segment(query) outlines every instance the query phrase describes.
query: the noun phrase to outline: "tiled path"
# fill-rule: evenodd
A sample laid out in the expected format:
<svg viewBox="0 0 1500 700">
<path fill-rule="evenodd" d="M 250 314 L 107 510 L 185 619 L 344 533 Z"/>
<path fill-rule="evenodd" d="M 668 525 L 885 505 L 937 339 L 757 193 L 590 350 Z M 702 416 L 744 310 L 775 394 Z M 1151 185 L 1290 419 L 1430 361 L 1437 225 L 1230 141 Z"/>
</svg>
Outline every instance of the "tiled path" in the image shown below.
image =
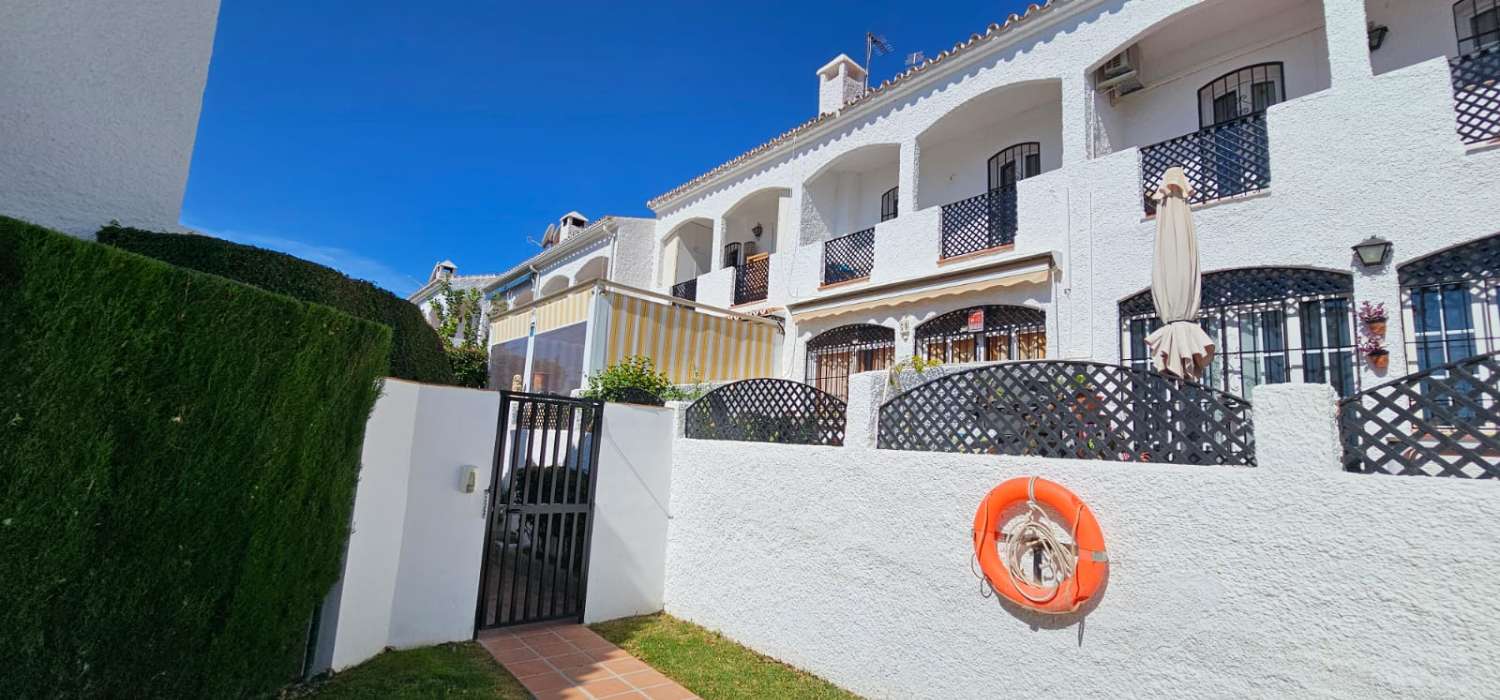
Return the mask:
<svg viewBox="0 0 1500 700">
<path fill-rule="evenodd" d="M 692 693 L 582 625 L 550 623 L 483 632 L 477 640 L 539 700 L 644 700 L 696 700 Z"/>
</svg>

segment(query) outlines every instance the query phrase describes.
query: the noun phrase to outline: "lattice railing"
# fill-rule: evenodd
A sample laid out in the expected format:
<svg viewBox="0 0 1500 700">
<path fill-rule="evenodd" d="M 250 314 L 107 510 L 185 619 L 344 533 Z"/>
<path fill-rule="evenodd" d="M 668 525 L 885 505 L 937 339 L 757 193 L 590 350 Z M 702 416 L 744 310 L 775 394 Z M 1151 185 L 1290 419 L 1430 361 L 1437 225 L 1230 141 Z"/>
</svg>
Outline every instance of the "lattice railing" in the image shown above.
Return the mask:
<svg viewBox="0 0 1500 700">
<path fill-rule="evenodd" d="M 680 299 L 691 301 L 696 301 L 697 285 L 697 278 L 696 278 L 674 284 L 671 289 L 671 296 Z"/>
<path fill-rule="evenodd" d="M 1500 357 L 1500 352 L 1449 363 L 1363 391 L 1340 402 L 1339 418 L 1345 469 L 1353 472 L 1481 478 L 1500 478 Z"/>
<path fill-rule="evenodd" d="M 1266 121 L 1264 112 L 1258 112 L 1232 121 L 1211 126 L 1190 134 L 1140 149 L 1142 183 L 1146 214 L 1155 214 L 1155 204 L 1152 197 L 1168 168 L 1181 166 L 1195 191 L 1188 203 L 1195 204 L 1256 192 L 1269 186 L 1271 179 Z"/>
<path fill-rule="evenodd" d="M 922 384 L 887 401 L 880 409 L 878 447 L 887 449 L 1194 464 L 1255 465 L 1251 404 L 1235 396 L 1145 370 L 1096 363 L 1064 361 L 1031 361 L 996 364 L 953 374 Z"/>
<path fill-rule="evenodd" d="M 713 390 L 696 401 L 687 409 L 685 430 L 687 438 L 838 446 L 843 444 L 846 415 L 845 401 L 807 384 L 779 379 L 750 379 L 732 383 Z"/>
<path fill-rule="evenodd" d="M 824 245 L 823 284 L 831 284 L 868 277 L 873 267 L 875 252 L 875 229 L 871 227 L 848 235 L 826 241 Z"/>
<path fill-rule="evenodd" d="M 943 206 L 941 210 L 941 257 L 945 259 L 1014 243 L 1017 227 L 1017 195 L 1014 186 L 991 190 L 983 194 Z"/>
<path fill-rule="evenodd" d="M 1450 60 L 1450 65 L 1454 92 L 1457 130 L 1462 142 L 1470 144 L 1500 139 L 1500 45 Z"/>
<path fill-rule="evenodd" d="M 736 268 L 734 283 L 734 304 L 741 304 L 764 300 L 768 295 L 769 269 L 769 256 L 751 260 L 747 260 Z"/>
</svg>

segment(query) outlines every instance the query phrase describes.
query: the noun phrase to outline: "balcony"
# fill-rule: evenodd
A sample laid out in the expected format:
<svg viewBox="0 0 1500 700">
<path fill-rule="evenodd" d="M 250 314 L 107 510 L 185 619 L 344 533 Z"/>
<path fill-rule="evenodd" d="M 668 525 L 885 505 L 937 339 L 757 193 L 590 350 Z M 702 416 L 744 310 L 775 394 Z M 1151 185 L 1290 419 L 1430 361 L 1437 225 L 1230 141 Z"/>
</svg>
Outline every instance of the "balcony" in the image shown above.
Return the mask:
<svg viewBox="0 0 1500 700">
<path fill-rule="evenodd" d="M 994 249 L 1014 243 L 1017 229 L 1017 194 L 1015 185 L 990 190 L 983 194 L 942 206 L 941 212 L 941 259 L 948 259 Z"/>
<path fill-rule="evenodd" d="M 1478 144 L 1500 139 L 1500 46 L 1492 46 L 1486 49 L 1450 60 L 1458 134 L 1465 144 Z"/>
<path fill-rule="evenodd" d="M 688 301 L 696 301 L 698 281 L 696 277 L 685 281 L 674 284 L 671 288 L 670 295 L 675 298 L 682 299 Z"/>
<path fill-rule="evenodd" d="M 1166 171 L 1173 166 L 1182 167 L 1194 188 L 1189 204 L 1198 204 L 1257 192 L 1271 185 L 1268 140 L 1265 112 L 1256 112 L 1245 116 L 1201 129 L 1193 133 L 1149 146 L 1140 149 L 1141 177 L 1146 215 L 1155 215 L 1153 195 Z"/>
<path fill-rule="evenodd" d="M 826 286 L 856 280 L 869 278 L 872 270 L 875 256 L 875 228 L 871 227 L 842 237 L 829 240 L 824 243 L 822 284 Z"/>
<path fill-rule="evenodd" d="M 734 277 L 733 300 L 734 305 L 746 304 L 765 300 L 768 295 L 770 272 L 770 254 L 761 254 L 747 259 L 735 269 Z"/>
</svg>

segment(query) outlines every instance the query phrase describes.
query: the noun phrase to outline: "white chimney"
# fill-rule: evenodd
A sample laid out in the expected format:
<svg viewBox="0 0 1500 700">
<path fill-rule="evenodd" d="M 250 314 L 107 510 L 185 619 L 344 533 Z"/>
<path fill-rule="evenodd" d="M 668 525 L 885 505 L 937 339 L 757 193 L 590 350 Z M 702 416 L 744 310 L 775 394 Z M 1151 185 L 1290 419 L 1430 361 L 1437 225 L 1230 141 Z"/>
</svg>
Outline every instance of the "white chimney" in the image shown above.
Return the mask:
<svg viewBox="0 0 1500 700">
<path fill-rule="evenodd" d="M 845 54 L 841 54 L 817 70 L 819 81 L 819 114 L 829 114 L 837 111 L 863 94 L 865 88 L 866 70 Z"/>
</svg>

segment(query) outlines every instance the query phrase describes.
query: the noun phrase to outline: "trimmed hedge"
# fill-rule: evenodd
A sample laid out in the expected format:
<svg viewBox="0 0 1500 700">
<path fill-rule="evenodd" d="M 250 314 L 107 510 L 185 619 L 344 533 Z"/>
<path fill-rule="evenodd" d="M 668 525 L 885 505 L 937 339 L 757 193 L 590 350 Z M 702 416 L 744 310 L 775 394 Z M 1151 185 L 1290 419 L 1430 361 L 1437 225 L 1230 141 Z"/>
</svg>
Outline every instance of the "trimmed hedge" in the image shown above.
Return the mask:
<svg viewBox="0 0 1500 700">
<path fill-rule="evenodd" d="M 353 279 L 333 269 L 282 253 L 199 235 L 167 234 L 116 226 L 106 226 L 98 232 L 98 241 L 180 266 L 221 276 L 305 301 L 327 305 L 357 317 L 377 322 L 391 328 L 393 333 L 389 375 L 414 381 L 443 384 L 456 384 L 442 340 L 426 321 L 416 306 L 366 281 Z"/>
<path fill-rule="evenodd" d="M 349 526 L 364 430 L 387 360 L 391 331 L 340 312 L 0 217 L 0 563 L 0 697 L 238 697 L 271 693 L 299 672 L 310 614 L 337 578 Z"/>
</svg>

